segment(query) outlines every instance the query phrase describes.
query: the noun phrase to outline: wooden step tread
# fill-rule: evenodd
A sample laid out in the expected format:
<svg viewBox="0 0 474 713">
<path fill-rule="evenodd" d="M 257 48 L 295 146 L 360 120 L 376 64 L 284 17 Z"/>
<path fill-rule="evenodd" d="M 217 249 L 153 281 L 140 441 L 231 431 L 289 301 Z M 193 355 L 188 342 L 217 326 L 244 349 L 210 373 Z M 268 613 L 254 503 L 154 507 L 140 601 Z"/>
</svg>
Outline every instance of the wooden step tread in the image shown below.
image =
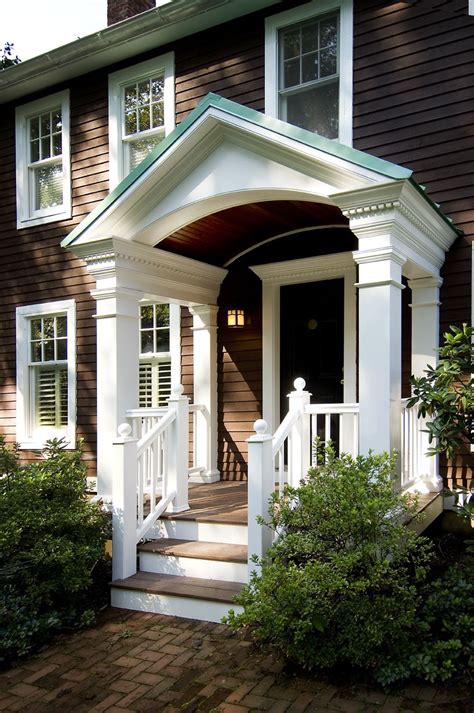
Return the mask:
<svg viewBox="0 0 474 713">
<path fill-rule="evenodd" d="M 139 552 L 149 552 L 171 556 L 178 556 L 190 558 L 239 563 L 247 563 L 247 547 L 242 545 L 223 543 L 218 543 L 170 538 L 161 538 L 163 539 L 149 541 L 138 545 Z"/>
<path fill-rule="evenodd" d="M 142 571 L 126 579 L 112 582 L 112 587 L 117 588 L 143 591 L 150 594 L 159 594 L 209 600 L 219 602 L 232 603 L 234 597 L 240 592 L 244 585 L 240 583 L 217 580 L 210 580 L 197 578 L 153 573 Z"/>
</svg>

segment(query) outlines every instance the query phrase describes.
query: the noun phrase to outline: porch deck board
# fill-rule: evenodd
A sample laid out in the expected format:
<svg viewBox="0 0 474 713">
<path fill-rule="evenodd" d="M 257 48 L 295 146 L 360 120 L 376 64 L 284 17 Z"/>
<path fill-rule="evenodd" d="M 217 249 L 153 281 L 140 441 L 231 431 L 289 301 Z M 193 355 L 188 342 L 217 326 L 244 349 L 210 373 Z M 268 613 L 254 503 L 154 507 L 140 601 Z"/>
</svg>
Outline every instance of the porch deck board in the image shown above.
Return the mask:
<svg viewBox="0 0 474 713">
<path fill-rule="evenodd" d="M 243 525 L 247 525 L 247 482 L 235 481 L 221 481 L 216 483 L 195 485 L 189 489 L 189 500 L 190 510 L 178 514 L 170 513 L 164 513 L 161 519 L 180 520 L 189 520 L 201 522 L 208 522 Z M 420 533 L 431 523 L 442 507 L 442 498 L 440 493 L 417 494 L 418 505 L 416 515 L 425 514 L 425 520 L 417 521 L 416 531 Z M 412 520 L 407 525 L 413 527 Z"/>
<path fill-rule="evenodd" d="M 180 513 L 164 513 L 160 518 L 175 520 L 190 520 L 202 522 L 211 522 L 242 525 L 247 525 L 247 482 L 240 482 L 220 481 L 215 483 L 192 486 L 189 491 L 189 500 L 190 510 Z"/>
</svg>

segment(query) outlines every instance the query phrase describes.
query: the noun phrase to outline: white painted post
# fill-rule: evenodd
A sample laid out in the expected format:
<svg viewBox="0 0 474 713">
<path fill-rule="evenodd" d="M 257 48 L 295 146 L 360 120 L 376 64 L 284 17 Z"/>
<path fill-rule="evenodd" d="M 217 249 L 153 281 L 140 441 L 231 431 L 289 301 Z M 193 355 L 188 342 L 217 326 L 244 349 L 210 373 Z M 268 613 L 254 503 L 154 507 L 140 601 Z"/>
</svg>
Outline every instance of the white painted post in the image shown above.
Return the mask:
<svg viewBox="0 0 474 713">
<path fill-rule="evenodd" d="M 135 574 L 137 570 L 136 563 L 137 559 L 136 544 L 137 521 L 136 517 L 137 501 L 137 439 L 130 436 L 132 429 L 128 423 L 123 423 L 118 427 L 119 437 L 113 443 L 113 462 L 114 472 L 112 502 L 112 580 L 124 579 Z"/>
<path fill-rule="evenodd" d="M 359 349 L 360 452 L 365 455 L 371 449 L 377 452 L 396 450 L 400 453 L 401 439 L 401 291 L 403 287 L 401 280 L 401 269 L 406 260 L 404 256 L 391 247 L 355 251 L 354 258 L 359 266 Z"/>
<path fill-rule="evenodd" d="M 194 435 L 196 462 L 196 466 L 204 466 L 205 470 L 201 474 L 192 476 L 192 481 L 203 482 L 216 482 L 221 478 L 217 466 L 217 314 L 218 308 L 214 305 L 194 305 L 189 308 L 193 318 L 193 377 L 194 403 L 205 406 L 205 412 L 199 411 L 196 415 L 196 427 Z"/>
<path fill-rule="evenodd" d="M 169 430 L 168 451 L 168 470 L 166 475 L 167 487 L 167 494 L 175 491 L 176 495 L 168 507 L 167 512 L 178 513 L 189 509 L 188 498 L 188 465 L 189 443 L 189 398 L 183 395 L 183 386 L 179 385 L 172 388 L 172 395 L 168 402 L 170 409 L 176 411 L 176 417 Z"/>
<path fill-rule="evenodd" d="M 111 500 L 114 478 L 113 443 L 116 437 L 118 426 L 126 420 L 126 410 L 138 407 L 139 388 L 138 384 L 139 372 L 139 301 L 144 293 L 124 288 L 113 287 L 95 290 L 91 293 L 97 302 L 96 324 L 97 332 L 97 492 L 106 502 Z"/>
<path fill-rule="evenodd" d="M 251 560 L 253 554 L 262 559 L 270 546 L 272 541 L 272 531 L 268 526 L 257 524 L 257 517 L 261 516 L 268 519 L 268 512 L 269 500 L 274 490 L 275 485 L 272 452 L 272 436 L 266 433 L 267 424 L 264 420 L 260 419 L 253 424 L 256 435 L 251 436 L 247 439 L 248 447 L 248 569 L 249 577 L 254 570 L 258 571 L 259 567 Z"/>
<path fill-rule="evenodd" d="M 310 466 L 311 443 L 310 428 L 310 416 L 305 411 L 305 407 L 310 403 L 311 395 L 309 392 L 304 390 L 306 383 L 303 378 L 297 378 L 294 382 L 294 386 L 295 390 L 288 395 L 289 403 L 289 411 L 296 411 L 300 416 L 290 431 L 288 443 L 288 482 L 291 487 L 299 487 L 302 478 L 306 475 Z"/>
<path fill-rule="evenodd" d="M 428 364 L 435 368 L 438 362 L 437 349 L 439 345 L 439 291 L 443 281 L 438 275 L 426 278 L 411 279 L 408 284 L 412 292 L 412 357 L 411 370 L 413 375 L 417 377 L 423 376 Z M 417 466 L 419 472 L 415 473 L 415 477 L 426 477 L 435 480 L 439 474 L 439 456 L 425 456 L 429 446 L 428 434 L 424 431 L 424 424 L 418 418 L 417 425 L 419 436 L 420 451 Z"/>
</svg>

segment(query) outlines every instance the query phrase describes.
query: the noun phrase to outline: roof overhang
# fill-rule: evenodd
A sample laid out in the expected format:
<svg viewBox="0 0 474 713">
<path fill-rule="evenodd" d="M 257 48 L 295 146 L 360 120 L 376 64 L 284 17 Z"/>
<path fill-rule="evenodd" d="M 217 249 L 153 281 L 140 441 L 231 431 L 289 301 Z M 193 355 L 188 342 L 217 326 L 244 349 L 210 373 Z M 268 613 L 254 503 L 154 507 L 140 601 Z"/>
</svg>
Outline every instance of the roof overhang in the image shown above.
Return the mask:
<svg viewBox="0 0 474 713">
<path fill-rule="evenodd" d="M 282 0 L 171 0 L 166 3 L 121 22 L 57 48 L 0 72 L 0 104 L 4 104 L 81 75 L 160 47 L 184 37 L 199 32 L 272 5 L 279 4 Z"/>
</svg>

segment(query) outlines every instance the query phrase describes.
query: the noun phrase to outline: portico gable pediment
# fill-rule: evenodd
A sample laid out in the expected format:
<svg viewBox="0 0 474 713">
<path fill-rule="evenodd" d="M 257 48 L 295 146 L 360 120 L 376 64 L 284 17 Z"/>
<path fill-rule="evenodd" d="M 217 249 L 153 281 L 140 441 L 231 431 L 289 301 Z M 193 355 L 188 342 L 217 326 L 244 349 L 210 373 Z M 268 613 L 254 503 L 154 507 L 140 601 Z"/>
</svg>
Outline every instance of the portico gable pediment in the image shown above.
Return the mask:
<svg viewBox="0 0 474 713">
<path fill-rule="evenodd" d="M 295 200 L 334 204 L 333 195 L 406 180 L 412 175 L 410 171 L 274 119 L 215 95 L 210 95 L 62 242 L 64 247 L 92 242 L 111 236 L 138 243 L 153 246 L 181 227 L 217 211 L 253 202 L 273 200 Z"/>
</svg>

